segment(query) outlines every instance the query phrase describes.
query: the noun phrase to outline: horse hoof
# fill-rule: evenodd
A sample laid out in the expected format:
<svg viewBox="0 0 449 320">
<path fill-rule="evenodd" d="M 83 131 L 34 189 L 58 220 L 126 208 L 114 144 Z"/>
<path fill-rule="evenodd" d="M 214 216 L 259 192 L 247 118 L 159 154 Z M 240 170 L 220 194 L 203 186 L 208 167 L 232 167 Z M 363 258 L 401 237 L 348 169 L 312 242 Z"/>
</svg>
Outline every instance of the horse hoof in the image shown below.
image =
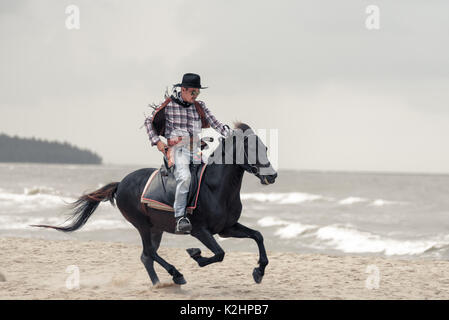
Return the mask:
<svg viewBox="0 0 449 320">
<path fill-rule="evenodd" d="M 183 276 L 184 275 L 179 275 L 181 276 L 173 277 L 173 279 L 174 283 L 179 285 L 183 285 L 187 283 Z"/>
<path fill-rule="evenodd" d="M 262 272 L 257 268 L 254 268 L 253 273 L 253 275 L 252 273 L 255 282 L 259 284 L 260 283 L 261 283 L 263 276 Z"/>
<path fill-rule="evenodd" d="M 153 286 L 157 287 L 160 286 L 160 281 L 158 280 L 156 281 L 152 281 Z"/>
<path fill-rule="evenodd" d="M 196 259 L 200 257 L 201 255 L 201 250 L 198 248 L 188 248 L 190 249 L 186 249 L 186 250 L 190 256 L 194 259 Z"/>
</svg>

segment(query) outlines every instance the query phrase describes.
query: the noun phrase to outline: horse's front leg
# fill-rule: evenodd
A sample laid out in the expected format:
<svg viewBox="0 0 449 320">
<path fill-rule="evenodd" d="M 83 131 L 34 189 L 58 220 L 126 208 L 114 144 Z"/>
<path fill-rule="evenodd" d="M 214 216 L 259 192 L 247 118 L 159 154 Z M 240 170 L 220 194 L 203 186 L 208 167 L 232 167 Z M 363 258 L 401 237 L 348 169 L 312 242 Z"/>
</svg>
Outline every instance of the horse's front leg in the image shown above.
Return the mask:
<svg viewBox="0 0 449 320">
<path fill-rule="evenodd" d="M 224 258 L 225 253 L 216 241 L 211 232 L 204 228 L 197 229 L 199 230 L 192 231 L 191 235 L 198 239 L 202 243 L 215 254 L 209 258 L 201 256 L 201 250 L 198 248 L 190 248 L 186 250 L 193 259 L 197 262 L 200 267 L 203 267 L 212 263 L 221 262 Z"/>
<path fill-rule="evenodd" d="M 256 283 L 260 283 L 264 275 L 265 268 L 268 264 L 268 259 L 264 245 L 263 238 L 262 234 L 258 231 L 249 228 L 237 222 L 236 224 L 226 229 L 218 235 L 221 237 L 250 238 L 255 240 L 258 246 L 259 250 L 259 266 L 253 270 L 253 277 Z"/>
</svg>

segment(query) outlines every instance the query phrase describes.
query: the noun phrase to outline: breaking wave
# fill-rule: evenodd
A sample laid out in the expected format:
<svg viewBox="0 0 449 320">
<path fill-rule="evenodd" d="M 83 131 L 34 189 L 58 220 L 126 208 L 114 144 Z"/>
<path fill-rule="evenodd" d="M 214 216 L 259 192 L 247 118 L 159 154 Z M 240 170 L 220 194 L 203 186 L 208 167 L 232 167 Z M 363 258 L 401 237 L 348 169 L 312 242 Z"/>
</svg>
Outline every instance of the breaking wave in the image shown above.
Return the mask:
<svg viewBox="0 0 449 320">
<path fill-rule="evenodd" d="M 263 227 L 276 227 L 275 235 L 282 239 L 299 239 L 305 235 L 309 238 L 313 238 L 315 246 L 323 249 L 331 249 L 340 251 L 346 253 L 374 253 L 383 254 L 387 256 L 400 255 L 418 255 L 424 253 L 449 247 L 449 235 L 439 236 L 427 239 L 413 240 L 406 240 L 390 238 L 357 229 L 351 225 L 342 225 L 336 224 L 325 226 L 310 225 L 289 221 L 279 219 L 275 217 L 268 216 L 258 220 L 257 224 Z"/>
<path fill-rule="evenodd" d="M 402 240 L 385 237 L 365 231 L 361 231 L 351 226 L 331 225 L 320 228 L 316 233 L 316 238 L 322 240 L 325 245 L 346 253 L 381 253 L 388 256 L 395 255 L 416 255 L 421 254 L 436 246 L 447 244 L 449 239 L 443 241 L 445 243 L 440 243 L 435 239 L 411 240 Z"/>
<path fill-rule="evenodd" d="M 308 201 L 313 201 L 323 199 L 325 198 L 321 195 L 318 195 L 306 193 L 294 192 L 290 192 L 288 193 L 242 193 L 240 196 L 242 200 L 249 200 L 261 202 L 265 202 L 283 204 L 296 204 Z"/>
<path fill-rule="evenodd" d="M 40 224 L 57 226 L 66 225 L 65 220 L 68 218 L 63 216 L 59 217 L 41 217 L 19 216 L 0 216 L 0 230 L 46 230 L 32 227 L 30 225 L 40 225 Z M 125 229 L 132 229 L 131 225 L 123 219 L 112 218 L 108 219 L 94 218 L 77 232 L 102 230 Z"/>
<path fill-rule="evenodd" d="M 0 210 L 2 209 L 29 210 L 35 210 L 42 209 L 64 205 L 64 204 L 73 202 L 77 199 L 60 195 L 57 191 L 49 187 L 33 187 L 31 188 L 24 188 L 23 193 L 13 193 L 0 190 Z"/>
<path fill-rule="evenodd" d="M 298 204 L 320 200 L 330 202 L 334 202 L 339 205 L 348 206 L 361 203 L 365 203 L 370 206 L 382 207 L 386 205 L 405 204 L 405 202 L 385 200 L 383 199 L 374 199 L 376 200 L 361 197 L 351 196 L 338 200 L 334 198 L 317 194 L 313 194 L 300 192 L 289 192 L 285 193 L 241 193 L 241 200 L 248 201 L 252 201 L 264 203 L 285 204 Z"/>
</svg>

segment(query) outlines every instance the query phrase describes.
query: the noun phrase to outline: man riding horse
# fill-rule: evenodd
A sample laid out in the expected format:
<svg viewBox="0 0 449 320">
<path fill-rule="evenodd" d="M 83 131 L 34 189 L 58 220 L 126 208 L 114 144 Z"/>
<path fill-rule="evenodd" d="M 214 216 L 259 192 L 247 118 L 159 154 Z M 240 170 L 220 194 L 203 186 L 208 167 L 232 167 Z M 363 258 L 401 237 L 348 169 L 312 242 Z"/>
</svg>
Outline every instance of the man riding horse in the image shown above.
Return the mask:
<svg viewBox="0 0 449 320">
<path fill-rule="evenodd" d="M 172 233 L 189 230 L 191 235 L 197 239 L 214 254 L 210 257 L 204 256 L 199 248 L 190 248 L 186 249 L 191 258 L 195 260 L 200 267 L 223 261 L 225 253 L 214 237 L 215 233 L 224 238 L 249 238 L 256 241 L 259 251 L 258 267 L 254 268 L 252 275 L 255 282 L 260 283 L 265 273 L 265 269 L 269 263 L 262 234 L 258 231 L 239 223 L 243 207 L 240 196 L 244 173 L 247 172 L 258 178 L 263 185 L 274 184 L 278 174 L 269 161 L 267 154 L 268 149 L 250 126 L 244 123 L 236 123 L 233 130 L 217 121 L 203 103 L 195 100 L 201 88 L 200 77 L 194 74 L 185 74 L 182 83 L 174 87 L 182 87 L 179 95 L 174 89 L 174 94 L 155 110 L 151 117 L 147 118 L 146 122 L 151 141 L 169 159 L 174 158 L 174 173 L 177 186 L 174 206 L 178 231 L 173 227 L 173 216 L 142 203 L 142 196 L 146 185 L 153 175 L 159 171 L 155 168 L 141 168 L 126 175 L 121 181 L 109 183 L 95 191 L 82 195 L 72 205 L 71 223 L 65 226 L 33 225 L 37 227 L 50 228 L 64 232 L 72 232 L 81 228 L 96 210 L 101 202 L 109 201 L 119 209 L 124 218 L 136 228 L 141 236 L 143 248 L 141 259 L 154 286 L 160 282 L 154 266 L 155 261 L 170 274 L 175 284 L 181 285 L 186 283 L 183 274 L 173 265 L 164 260 L 157 252 L 164 232 Z M 220 140 L 207 162 L 207 168 L 202 177 L 201 191 L 196 194 L 194 215 L 190 216 L 191 223 L 185 216 L 186 198 L 189 187 L 190 172 L 189 165 L 191 158 L 196 163 L 194 143 L 201 129 L 210 126 L 226 137 Z M 158 136 L 165 136 L 171 151 L 167 153 L 165 145 Z M 224 164 L 219 159 L 233 159 Z"/>
<path fill-rule="evenodd" d="M 185 73 L 180 84 L 174 84 L 174 88 L 181 87 L 181 92 L 174 92 L 160 107 L 156 108 L 150 117 L 146 118 L 145 124 L 150 141 L 152 146 L 156 145 L 158 150 L 164 154 L 168 161 L 169 166 L 174 165 L 174 174 L 176 181 L 176 187 L 174 207 L 174 213 L 176 220 L 176 231 L 180 233 L 189 233 L 192 228 L 190 221 L 187 217 L 186 210 L 188 196 L 191 178 L 191 174 L 189 164 L 193 161 L 200 161 L 201 155 L 199 148 L 199 135 L 202 129 L 212 127 L 225 138 L 232 134 L 232 130 L 226 125 L 224 125 L 214 117 L 203 101 L 196 101 L 201 89 L 208 88 L 201 86 L 200 76 L 192 73 Z M 168 140 L 166 145 L 160 138 L 161 134 Z"/>
</svg>

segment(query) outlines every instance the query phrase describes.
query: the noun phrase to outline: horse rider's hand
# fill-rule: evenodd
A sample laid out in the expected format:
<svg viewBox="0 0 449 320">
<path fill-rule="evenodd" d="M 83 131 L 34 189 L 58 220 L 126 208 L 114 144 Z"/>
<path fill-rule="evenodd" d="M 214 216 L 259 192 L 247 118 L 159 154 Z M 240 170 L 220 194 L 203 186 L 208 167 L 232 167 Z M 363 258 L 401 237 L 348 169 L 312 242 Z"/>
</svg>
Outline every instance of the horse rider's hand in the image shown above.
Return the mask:
<svg viewBox="0 0 449 320">
<path fill-rule="evenodd" d="M 157 144 L 157 149 L 165 155 L 166 155 L 167 146 L 164 142 L 160 141 Z"/>
</svg>

